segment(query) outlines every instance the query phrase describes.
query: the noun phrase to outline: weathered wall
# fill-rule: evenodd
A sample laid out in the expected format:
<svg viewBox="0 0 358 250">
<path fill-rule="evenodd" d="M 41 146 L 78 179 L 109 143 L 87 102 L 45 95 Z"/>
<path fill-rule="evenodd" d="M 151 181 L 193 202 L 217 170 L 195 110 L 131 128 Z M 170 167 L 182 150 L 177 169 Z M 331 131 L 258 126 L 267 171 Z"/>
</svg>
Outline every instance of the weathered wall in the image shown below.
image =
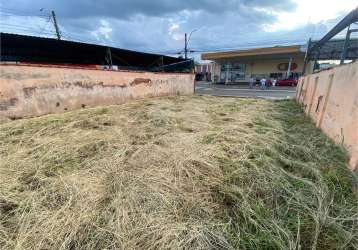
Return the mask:
<svg viewBox="0 0 358 250">
<path fill-rule="evenodd" d="M 317 127 L 321 128 L 324 132 L 339 144 L 341 144 L 347 149 L 351 156 L 350 165 L 353 170 L 358 170 L 358 72 L 358 62 L 337 67 L 332 69 L 309 75 L 301 78 L 298 85 L 296 98 L 298 102 L 302 104 L 306 112 L 314 121 Z"/>
<path fill-rule="evenodd" d="M 67 110 L 104 105 L 120 104 L 129 99 L 133 99 L 156 96 L 177 95 L 188 95 L 193 93 L 194 89 L 194 75 L 190 74 L 159 73 L 141 72 L 107 71 L 84 69 L 62 68 L 34 66 L 4 65 L 0 65 L 0 117 L 16 118 L 37 116 L 52 113 L 58 113 Z"/>
</svg>

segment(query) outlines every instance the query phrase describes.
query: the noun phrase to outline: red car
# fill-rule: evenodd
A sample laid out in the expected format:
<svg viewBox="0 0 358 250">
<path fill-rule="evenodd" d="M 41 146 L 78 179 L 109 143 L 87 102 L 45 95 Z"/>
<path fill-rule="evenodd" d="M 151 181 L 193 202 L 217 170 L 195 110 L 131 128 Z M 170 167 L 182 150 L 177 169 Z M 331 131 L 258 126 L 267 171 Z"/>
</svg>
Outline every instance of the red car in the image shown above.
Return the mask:
<svg viewBox="0 0 358 250">
<path fill-rule="evenodd" d="M 282 79 L 284 80 L 279 80 L 276 82 L 276 86 L 297 86 L 298 82 L 298 80 L 296 79 Z"/>
</svg>

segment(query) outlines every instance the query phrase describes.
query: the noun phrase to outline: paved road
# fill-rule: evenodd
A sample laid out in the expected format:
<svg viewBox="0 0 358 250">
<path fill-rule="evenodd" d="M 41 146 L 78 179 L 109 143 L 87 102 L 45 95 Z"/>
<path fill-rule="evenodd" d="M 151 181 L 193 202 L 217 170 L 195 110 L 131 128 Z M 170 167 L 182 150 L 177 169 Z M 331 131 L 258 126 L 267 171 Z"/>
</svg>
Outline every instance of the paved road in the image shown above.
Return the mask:
<svg viewBox="0 0 358 250">
<path fill-rule="evenodd" d="M 235 85 L 212 84 L 208 82 L 197 82 L 195 89 L 196 94 L 201 95 L 227 96 L 242 97 L 251 97 L 271 99 L 287 99 L 294 98 L 296 89 L 295 87 L 272 87 L 267 90 L 262 90 L 258 87 L 253 88 L 255 89 L 250 89 L 249 86 Z"/>
</svg>

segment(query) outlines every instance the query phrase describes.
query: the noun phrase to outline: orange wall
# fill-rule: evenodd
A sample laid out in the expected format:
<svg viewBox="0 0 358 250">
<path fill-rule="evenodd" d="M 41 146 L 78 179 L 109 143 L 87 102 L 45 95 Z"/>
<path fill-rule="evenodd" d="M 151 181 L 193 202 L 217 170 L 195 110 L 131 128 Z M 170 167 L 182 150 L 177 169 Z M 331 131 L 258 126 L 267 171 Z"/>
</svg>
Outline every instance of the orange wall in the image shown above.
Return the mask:
<svg viewBox="0 0 358 250">
<path fill-rule="evenodd" d="M 350 165 L 353 170 L 358 170 L 358 62 L 341 66 L 328 70 L 317 73 L 311 74 L 301 78 L 298 85 L 296 98 L 298 102 L 302 104 L 306 112 L 315 122 L 316 126 L 320 128 L 338 144 L 342 145 L 347 149 L 351 156 Z"/>
<path fill-rule="evenodd" d="M 0 117 L 16 118 L 37 116 L 52 113 L 57 113 L 84 107 L 93 107 L 103 105 L 119 104 L 131 99 L 135 99 L 154 96 L 180 95 L 188 95 L 193 94 L 194 88 L 194 74 L 161 73 L 114 71 L 66 68 L 32 66 L 4 65 L 0 65 Z"/>
</svg>

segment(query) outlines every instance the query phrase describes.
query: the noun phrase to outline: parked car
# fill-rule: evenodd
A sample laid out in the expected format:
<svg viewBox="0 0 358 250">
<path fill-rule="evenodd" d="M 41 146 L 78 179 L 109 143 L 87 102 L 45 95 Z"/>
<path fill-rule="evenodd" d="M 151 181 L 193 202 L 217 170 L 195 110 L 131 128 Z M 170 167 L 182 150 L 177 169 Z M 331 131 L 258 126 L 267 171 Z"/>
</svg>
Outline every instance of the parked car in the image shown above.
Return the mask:
<svg viewBox="0 0 358 250">
<path fill-rule="evenodd" d="M 297 86 L 298 82 L 298 80 L 296 79 L 282 79 L 284 80 L 279 80 L 276 82 L 276 86 Z"/>
</svg>

